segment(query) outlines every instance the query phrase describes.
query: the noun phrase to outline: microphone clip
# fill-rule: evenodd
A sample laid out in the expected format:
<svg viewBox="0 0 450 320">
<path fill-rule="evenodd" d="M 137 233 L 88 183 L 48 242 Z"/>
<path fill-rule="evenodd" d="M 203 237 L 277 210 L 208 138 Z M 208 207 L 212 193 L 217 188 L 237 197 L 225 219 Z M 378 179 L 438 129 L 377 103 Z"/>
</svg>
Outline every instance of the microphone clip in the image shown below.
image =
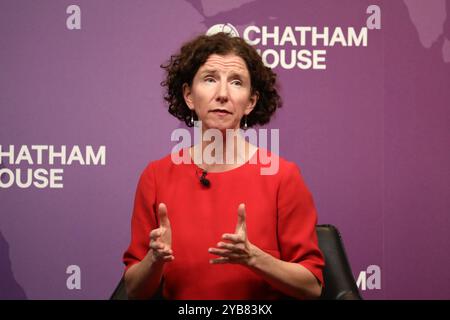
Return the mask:
<svg viewBox="0 0 450 320">
<path fill-rule="evenodd" d="M 200 178 L 200 182 L 203 186 L 208 187 L 210 187 L 210 181 L 206 178 L 207 172 L 208 171 L 204 170 L 203 169 L 202 174 Z"/>
</svg>

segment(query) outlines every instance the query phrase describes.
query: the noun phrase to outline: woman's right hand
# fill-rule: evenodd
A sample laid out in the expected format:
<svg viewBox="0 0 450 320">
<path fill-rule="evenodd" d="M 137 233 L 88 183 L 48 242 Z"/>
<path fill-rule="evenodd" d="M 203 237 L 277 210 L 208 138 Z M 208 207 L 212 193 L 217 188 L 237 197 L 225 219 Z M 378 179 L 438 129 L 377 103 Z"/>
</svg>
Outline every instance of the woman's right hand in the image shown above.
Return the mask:
<svg viewBox="0 0 450 320">
<path fill-rule="evenodd" d="M 171 247 L 172 240 L 171 233 L 171 228 L 167 213 L 167 208 L 164 203 L 160 203 L 158 209 L 158 215 L 160 227 L 156 229 L 153 229 L 150 233 L 150 247 L 149 254 L 151 254 L 154 262 L 168 262 L 174 260 L 173 253 Z"/>
</svg>

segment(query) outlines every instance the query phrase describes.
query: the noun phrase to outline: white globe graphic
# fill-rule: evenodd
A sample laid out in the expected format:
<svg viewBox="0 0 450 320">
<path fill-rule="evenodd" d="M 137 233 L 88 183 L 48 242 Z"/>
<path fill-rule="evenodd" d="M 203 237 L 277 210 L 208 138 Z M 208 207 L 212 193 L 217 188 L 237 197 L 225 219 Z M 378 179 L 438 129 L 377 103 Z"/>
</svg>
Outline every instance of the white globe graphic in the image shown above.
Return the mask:
<svg viewBox="0 0 450 320">
<path fill-rule="evenodd" d="M 212 26 L 207 30 L 206 35 L 209 36 L 213 35 L 217 33 L 222 32 L 226 33 L 233 37 L 239 37 L 239 34 L 237 30 L 232 24 L 228 23 L 224 24 L 217 24 Z"/>
</svg>

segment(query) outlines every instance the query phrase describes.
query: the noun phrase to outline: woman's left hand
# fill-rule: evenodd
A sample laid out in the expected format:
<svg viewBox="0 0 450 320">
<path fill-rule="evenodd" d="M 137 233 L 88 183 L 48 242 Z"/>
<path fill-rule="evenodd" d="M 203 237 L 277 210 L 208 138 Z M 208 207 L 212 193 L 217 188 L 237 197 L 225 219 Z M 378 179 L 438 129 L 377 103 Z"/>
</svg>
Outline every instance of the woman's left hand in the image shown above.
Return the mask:
<svg viewBox="0 0 450 320">
<path fill-rule="evenodd" d="M 287 295 L 301 299 L 308 298 L 316 298 L 320 296 L 322 288 L 316 277 L 306 268 L 295 262 L 289 262 L 278 259 L 254 245 L 250 243 L 247 237 L 245 204 L 240 204 L 238 210 L 238 221 L 235 234 L 222 234 L 222 241 L 217 244 L 217 248 L 209 248 L 208 252 L 220 257 L 210 260 L 211 264 L 240 264 L 245 266 L 259 275 L 276 289 L 279 290 Z"/>
<path fill-rule="evenodd" d="M 210 260 L 210 263 L 215 264 L 223 264 L 227 263 L 238 264 L 242 264 L 247 266 L 251 266 L 256 258 L 262 251 L 252 244 L 250 242 L 247 237 L 245 204 L 240 204 L 238 208 L 238 221 L 234 235 L 227 233 L 222 235 L 222 240 L 228 240 L 229 242 L 222 241 L 217 244 L 217 248 L 209 248 L 208 252 L 221 257 Z"/>
</svg>

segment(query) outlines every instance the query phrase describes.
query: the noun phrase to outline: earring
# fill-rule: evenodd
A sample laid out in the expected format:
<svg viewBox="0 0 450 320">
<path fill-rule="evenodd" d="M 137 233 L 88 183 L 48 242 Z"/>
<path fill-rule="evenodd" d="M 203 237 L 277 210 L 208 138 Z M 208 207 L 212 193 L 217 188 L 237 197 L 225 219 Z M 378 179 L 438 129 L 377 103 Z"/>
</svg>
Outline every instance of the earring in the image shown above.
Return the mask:
<svg viewBox="0 0 450 320">
<path fill-rule="evenodd" d="M 247 116 L 246 114 L 244 121 L 244 126 L 243 128 L 245 131 L 248 127 L 247 122 Z"/>
<path fill-rule="evenodd" d="M 192 109 L 191 111 L 191 114 L 190 123 L 192 127 L 194 124 L 194 114 Z"/>
</svg>

